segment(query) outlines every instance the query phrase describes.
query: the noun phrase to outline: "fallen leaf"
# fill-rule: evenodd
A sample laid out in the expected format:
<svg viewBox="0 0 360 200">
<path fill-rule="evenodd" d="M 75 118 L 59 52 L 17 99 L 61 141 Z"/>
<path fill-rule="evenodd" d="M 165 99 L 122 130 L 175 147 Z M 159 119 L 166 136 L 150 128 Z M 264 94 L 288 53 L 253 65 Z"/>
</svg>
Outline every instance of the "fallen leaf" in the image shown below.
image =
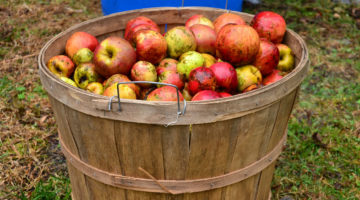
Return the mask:
<svg viewBox="0 0 360 200">
<path fill-rule="evenodd" d="M 360 19 L 360 8 L 352 8 L 350 14 L 353 18 L 358 19 Z"/>
<path fill-rule="evenodd" d="M 320 133 L 319 135 L 316 131 L 312 136 L 313 141 L 314 139 L 315 144 L 323 148 L 328 148 L 327 145 L 328 144 L 324 144 L 320 135 Z"/>
</svg>

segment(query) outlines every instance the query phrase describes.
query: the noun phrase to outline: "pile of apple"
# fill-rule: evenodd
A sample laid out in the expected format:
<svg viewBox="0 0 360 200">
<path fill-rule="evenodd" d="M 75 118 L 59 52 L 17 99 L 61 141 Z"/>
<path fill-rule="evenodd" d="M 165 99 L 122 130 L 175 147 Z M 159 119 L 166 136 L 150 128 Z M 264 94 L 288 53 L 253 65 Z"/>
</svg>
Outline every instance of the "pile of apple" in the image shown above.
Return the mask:
<svg viewBox="0 0 360 200">
<path fill-rule="evenodd" d="M 160 34 L 160 29 L 156 23 L 147 17 L 141 16 L 128 21 L 123 38 L 118 36 L 110 36 L 99 43 L 95 37 L 85 32 L 74 32 L 67 41 L 65 49 L 66 55 L 58 55 L 51 58 L 47 65 L 49 69 L 67 83 L 94 93 L 107 96 L 117 96 L 117 83 L 133 81 L 148 81 L 172 84 L 178 86 L 180 99 L 196 101 L 214 99 L 226 97 L 256 89 L 279 80 L 294 68 L 294 56 L 290 48 L 286 44 L 281 44 L 286 30 L 286 23 L 282 16 L 273 12 L 266 11 L 256 14 L 249 26 L 239 15 L 228 13 L 222 14 L 213 22 L 202 15 L 194 15 L 186 21 L 185 26 L 173 27 L 164 34 Z M 150 101 L 177 101 L 176 89 L 170 86 L 154 85 L 146 83 L 140 84 L 129 83 L 119 85 L 120 98 L 149 100 Z"/>
</svg>

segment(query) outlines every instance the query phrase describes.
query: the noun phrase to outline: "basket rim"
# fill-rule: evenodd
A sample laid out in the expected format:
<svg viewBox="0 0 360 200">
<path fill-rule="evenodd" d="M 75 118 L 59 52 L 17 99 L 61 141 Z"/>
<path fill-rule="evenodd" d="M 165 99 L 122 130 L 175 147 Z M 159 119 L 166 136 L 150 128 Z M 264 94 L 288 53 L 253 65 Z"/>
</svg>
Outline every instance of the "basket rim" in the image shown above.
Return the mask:
<svg viewBox="0 0 360 200">
<path fill-rule="evenodd" d="M 180 12 L 183 10 L 202 11 L 212 11 L 229 12 L 239 14 L 242 16 L 253 17 L 254 15 L 242 12 L 227 10 L 218 8 L 202 7 L 158 7 L 154 8 L 148 8 L 132 10 L 107 15 L 84 21 L 69 28 L 50 39 L 42 48 L 39 54 L 38 58 L 39 72 L 48 78 L 52 79 L 53 82 L 60 85 L 70 91 L 80 95 L 84 95 L 90 98 L 95 102 L 102 103 L 108 103 L 111 97 L 91 93 L 82 89 L 70 85 L 57 78 L 46 66 L 45 57 L 44 59 L 45 54 L 51 45 L 59 39 L 72 32 L 86 25 L 108 19 L 128 14 L 137 13 L 155 12 L 160 9 L 172 11 L 177 10 Z M 296 38 L 303 51 L 299 58 L 299 62 L 292 71 L 277 82 L 261 87 L 261 88 L 244 93 L 237 94 L 229 97 L 211 100 L 195 101 L 188 101 L 187 103 L 188 107 L 194 105 L 198 106 L 205 105 L 213 106 L 228 102 L 249 100 L 257 96 L 262 93 L 271 91 L 287 83 L 301 72 L 306 74 L 309 60 L 309 56 L 305 41 L 295 32 L 292 30 L 287 28 L 286 32 Z M 135 100 L 125 99 L 121 99 L 121 103 L 154 106 L 160 106 L 175 105 L 177 102 L 153 101 Z M 298 86 L 305 77 L 306 76 L 302 76 L 298 82 Z M 257 105 L 258 109 L 266 105 Z"/>
</svg>

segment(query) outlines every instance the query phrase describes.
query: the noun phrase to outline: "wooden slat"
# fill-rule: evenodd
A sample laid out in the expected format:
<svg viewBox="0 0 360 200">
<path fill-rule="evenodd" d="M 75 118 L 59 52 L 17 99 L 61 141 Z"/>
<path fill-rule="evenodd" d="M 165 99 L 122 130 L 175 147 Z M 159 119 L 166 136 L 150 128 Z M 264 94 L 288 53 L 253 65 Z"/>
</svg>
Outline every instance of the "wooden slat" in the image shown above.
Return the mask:
<svg viewBox="0 0 360 200">
<path fill-rule="evenodd" d="M 211 177 L 221 175 L 225 173 L 227 160 L 229 159 L 229 154 L 234 146 L 231 146 L 232 142 L 235 138 L 234 133 L 237 133 L 236 127 L 238 126 L 231 120 L 216 123 L 199 125 L 193 125 L 191 134 L 190 153 L 189 162 L 187 170 L 186 179 L 194 179 Z M 189 200 L 202 199 L 221 199 L 222 188 L 209 191 L 185 195 L 185 199 Z"/>
<path fill-rule="evenodd" d="M 114 120 L 98 119 L 91 116 L 80 113 L 74 110 L 65 108 L 66 116 L 69 121 L 70 126 L 73 131 L 73 136 L 78 146 L 80 159 L 89 164 L 100 169 L 115 173 L 121 173 L 121 167 L 119 162 L 119 158 L 117 154 L 114 133 Z M 88 177 L 86 177 L 87 185 L 91 199 L 107 199 L 120 200 L 125 199 L 125 194 L 124 190 L 106 185 Z"/>
<path fill-rule="evenodd" d="M 165 177 L 162 137 L 167 132 L 165 127 L 161 126 L 139 124 L 123 122 L 117 122 L 115 125 L 115 136 L 117 145 L 118 153 L 120 157 L 123 168 L 123 174 L 127 176 L 149 178 L 149 177 L 137 168 L 140 167 L 144 169 L 154 177 L 157 179 L 164 179 Z M 166 195 L 164 194 L 149 193 L 127 190 L 127 199 L 131 200 L 134 199 L 158 199 L 165 200 Z M 176 129 L 176 127 L 171 127 L 168 129 Z"/>
<path fill-rule="evenodd" d="M 238 136 L 236 139 L 236 145 L 234 149 L 234 153 L 227 168 L 228 171 L 233 171 L 240 168 L 244 167 L 255 161 L 259 159 L 258 152 L 262 148 L 263 142 L 266 137 L 267 133 L 267 129 L 269 125 L 268 120 L 272 121 L 274 117 L 273 116 L 277 114 L 278 104 L 276 104 L 271 107 L 264 110 L 238 119 L 234 121 L 238 126 L 237 128 Z M 253 195 L 253 184 L 255 180 L 256 176 L 253 176 L 241 182 L 232 185 L 228 187 L 223 189 L 223 199 L 229 200 L 234 199 L 245 200 L 250 199 Z"/>
<path fill-rule="evenodd" d="M 49 101 L 50 99 L 51 106 L 54 112 L 56 121 L 59 131 L 64 139 L 64 141 L 69 149 L 74 155 L 79 156 L 79 152 L 76 144 L 73 138 L 71 129 L 70 128 L 69 123 L 66 116 L 65 110 L 65 106 L 61 103 L 55 99 L 53 97 L 49 96 Z M 86 186 L 86 181 L 84 175 L 75 168 L 70 164 L 67 161 L 68 170 L 71 181 L 72 194 L 74 198 L 74 199 L 78 200 L 85 199 L 89 199 L 88 193 L 89 193 L 88 189 Z"/>
<path fill-rule="evenodd" d="M 292 93 L 282 100 L 280 101 L 280 105 L 278 113 L 278 116 L 273 129 L 273 132 L 269 141 L 270 141 L 266 151 L 267 152 L 271 151 L 274 147 L 279 141 L 284 131 L 287 127 L 287 125 L 292 109 L 294 105 L 296 96 L 298 89 L 292 92 Z M 275 163 L 274 163 L 261 172 L 260 179 L 257 187 L 253 189 L 258 191 L 256 198 L 258 200 L 266 199 L 267 198 L 270 191 L 270 187 L 273 176 L 273 174 L 275 167 Z"/>
</svg>

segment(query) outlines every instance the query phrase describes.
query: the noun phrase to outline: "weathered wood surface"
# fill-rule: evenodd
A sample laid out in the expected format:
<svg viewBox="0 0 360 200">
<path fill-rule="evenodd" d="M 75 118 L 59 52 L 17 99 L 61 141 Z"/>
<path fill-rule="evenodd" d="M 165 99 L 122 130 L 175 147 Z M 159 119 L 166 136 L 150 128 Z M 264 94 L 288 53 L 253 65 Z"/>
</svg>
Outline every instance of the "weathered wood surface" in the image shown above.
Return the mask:
<svg viewBox="0 0 360 200">
<path fill-rule="evenodd" d="M 156 8 L 124 12 L 87 21 L 70 28 L 49 41 L 41 51 L 39 58 L 39 68 L 41 80 L 48 93 L 63 140 L 70 152 L 84 162 L 106 172 L 139 178 L 150 178 L 137 167 L 142 167 L 158 180 L 190 180 L 213 177 L 229 173 L 247 166 L 263 157 L 278 144 L 284 132 L 301 82 L 306 75 L 309 62 L 305 42 L 292 30 L 287 30 L 285 41 L 294 51 L 296 59 L 296 68 L 281 80 L 275 83 L 257 90 L 223 99 L 198 102 L 188 102 L 186 115 L 180 117 L 176 126 L 167 127 L 161 126 L 176 119 L 176 102 L 149 102 L 137 100 L 122 100 L 122 112 L 117 112 L 117 104 L 114 102 L 112 112 L 106 111 L 109 98 L 91 93 L 72 87 L 56 78 L 46 67 L 46 61 L 52 56 L 64 53 L 65 42 L 74 31 L 85 31 L 97 36 L 99 40 L 111 35 L 122 36 L 126 21 L 137 16 L 144 15 L 154 20 L 164 31 L 164 25 L 168 23 L 168 28 L 182 24 L 195 13 L 205 15 L 212 20 L 226 11 L 221 9 L 205 8 Z M 68 162 L 68 166 L 74 199 L 79 200 L 95 199 L 148 200 L 158 199 L 163 200 L 190 200 L 209 199 L 213 200 L 268 199 L 275 162 L 261 172 L 240 182 L 225 187 L 202 192 L 174 195 L 135 191 L 130 188 L 124 189 L 104 184 L 98 181 L 101 177 L 94 179 L 85 175 Z M 242 16 L 248 23 L 251 19 L 252 15 L 234 12 Z"/>
</svg>

